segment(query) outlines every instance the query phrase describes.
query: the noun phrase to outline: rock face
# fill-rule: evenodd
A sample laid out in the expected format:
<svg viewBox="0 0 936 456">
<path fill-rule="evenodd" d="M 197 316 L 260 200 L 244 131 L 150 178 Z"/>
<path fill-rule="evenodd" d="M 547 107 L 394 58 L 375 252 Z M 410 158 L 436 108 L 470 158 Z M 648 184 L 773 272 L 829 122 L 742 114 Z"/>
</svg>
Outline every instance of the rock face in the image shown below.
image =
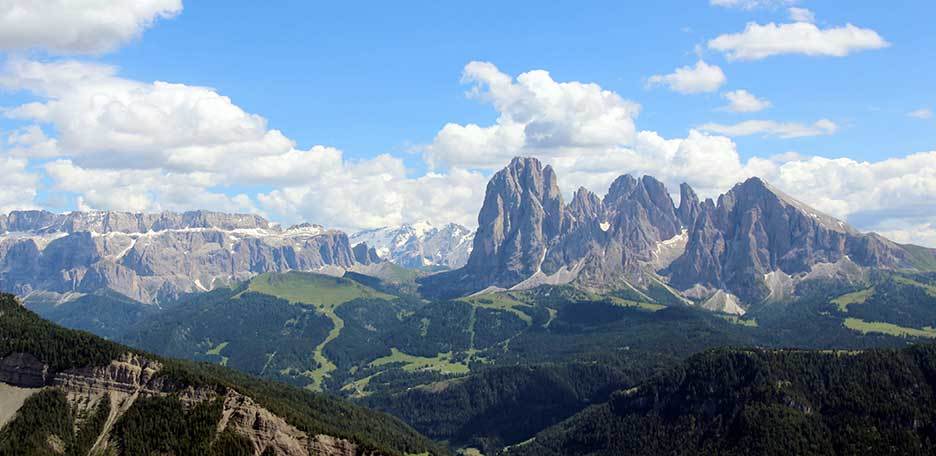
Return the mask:
<svg viewBox="0 0 936 456">
<path fill-rule="evenodd" d="M 179 293 L 206 290 L 264 272 L 292 270 L 316 271 L 326 268 L 346 269 L 355 264 L 354 254 L 346 234 L 316 225 L 304 224 L 282 229 L 257 216 L 199 211 L 182 213 L 140 214 L 117 212 L 76 212 L 68 214 L 55 214 L 43 211 L 21 211 L 0 217 L 0 290 L 25 295 L 38 290 L 60 293 L 83 292 L 111 289 L 138 301 L 150 303 L 175 298 Z"/>
<path fill-rule="evenodd" d="M 251 398 L 229 388 L 224 391 L 214 388 L 195 388 L 188 386 L 171 384 L 161 375 L 162 364 L 128 352 L 107 365 L 69 370 L 51 375 L 47 366 L 29 354 L 14 353 L 0 360 L 0 382 L 23 388 L 58 388 L 64 392 L 70 404 L 79 410 L 79 416 L 88 415 L 105 397 L 111 405 L 110 415 L 91 453 L 107 454 L 111 443 L 108 438 L 113 425 L 140 397 L 174 395 L 190 408 L 202 402 L 222 397 L 222 413 L 217 428 L 219 433 L 228 430 L 245 437 L 252 443 L 254 455 L 267 454 L 297 456 L 317 455 L 352 456 L 358 454 L 358 446 L 351 441 L 323 434 L 309 436 L 259 404 Z"/>
<path fill-rule="evenodd" d="M 543 167 L 537 159 L 513 159 L 507 168 L 494 175 L 487 187 L 485 199 L 478 218 L 479 225 L 474 241 L 472 253 L 465 268 L 466 272 L 482 281 L 498 287 L 509 287 L 537 272 L 545 258 L 547 250 L 558 242 L 562 233 L 565 210 L 555 173 L 550 166 Z"/>
<path fill-rule="evenodd" d="M 559 242 L 562 233 L 565 215 L 565 209 L 554 171 L 533 158 L 514 158 L 506 168 L 496 173 L 487 185 L 485 199 L 478 217 L 479 226 L 474 237 L 471 254 L 466 265 L 458 270 L 432 276 L 425 280 L 422 289 L 426 294 L 438 296 L 451 296 L 473 292 L 489 287 L 508 288 L 539 272 L 549 248 Z"/>
<path fill-rule="evenodd" d="M 379 263 L 381 260 L 375 248 L 369 247 L 367 243 L 362 243 L 355 245 L 352 249 L 353 255 L 355 262 L 364 265 Z"/>
<path fill-rule="evenodd" d="M 395 227 L 386 227 L 358 232 L 349 237 L 353 244 L 364 242 L 375 249 L 380 257 L 404 267 L 416 269 L 429 268 L 446 268 L 455 269 L 464 266 L 471 251 L 474 232 L 460 225 L 451 223 L 436 227 L 427 221 Z"/>
<path fill-rule="evenodd" d="M 865 268 L 913 268 L 914 258 L 906 248 L 874 234 L 862 234 L 841 221 L 821 213 L 753 177 L 718 198 L 717 204 L 710 199 L 702 202 L 690 186 L 682 183 L 678 208 L 663 183 L 648 175 L 638 178 L 625 174 L 614 181 L 603 199 L 583 188 L 577 191 L 568 205 L 564 204 L 553 169 L 532 158 L 515 158 L 505 169 L 494 175 L 488 185 L 471 254 L 465 268 L 421 279 L 421 290 L 429 296 L 452 297 L 492 289 L 520 289 L 547 283 L 575 283 L 583 287 L 611 289 L 625 287 L 644 289 L 666 281 L 700 303 L 711 302 L 712 306 L 743 314 L 741 303 L 758 303 L 770 295 L 769 277 L 775 285 L 790 282 L 783 277 L 807 273 L 817 266 L 850 262 Z M 936 256 L 936 250 L 918 249 L 928 255 Z"/>
<path fill-rule="evenodd" d="M 790 275 L 809 272 L 816 264 L 839 262 L 847 258 L 862 266 L 878 268 L 910 267 L 911 257 L 903 247 L 874 234 L 862 234 L 843 222 L 813 209 L 778 190 L 758 178 L 752 178 L 737 185 L 718 199 L 717 205 L 705 204 L 692 230 L 685 254 L 671 265 L 668 272 L 674 285 L 683 290 L 698 285 L 713 289 L 728 290 L 745 302 L 758 302 L 769 294 L 764 275 L 778 270 Z"/>
</svg>

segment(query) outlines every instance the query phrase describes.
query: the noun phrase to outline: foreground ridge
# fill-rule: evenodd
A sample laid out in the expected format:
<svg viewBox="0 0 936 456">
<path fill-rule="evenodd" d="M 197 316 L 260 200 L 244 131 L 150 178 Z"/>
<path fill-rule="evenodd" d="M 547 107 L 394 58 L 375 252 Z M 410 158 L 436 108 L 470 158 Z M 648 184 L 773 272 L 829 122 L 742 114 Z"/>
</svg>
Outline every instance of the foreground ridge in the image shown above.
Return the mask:
<svg viewBox="0 0 936 456">
<path fill-rule="evenodd" d="M 60 449 L 71 454 L 148 454 L 156 451 L 176 454 L 331 455 L 397 455 L 408 453 L 444 454 L 445 452 L 394 418 L 331 398 L 249 378 L 226 369 L 158 357 L 99 339 L 86 333 L 64 329 L 42 320 L 18 304 L 13 296 L 0 293 L 0 398 L 5 407 L 0 412 L 0 454 L 32 454 Z"/>
</svg>

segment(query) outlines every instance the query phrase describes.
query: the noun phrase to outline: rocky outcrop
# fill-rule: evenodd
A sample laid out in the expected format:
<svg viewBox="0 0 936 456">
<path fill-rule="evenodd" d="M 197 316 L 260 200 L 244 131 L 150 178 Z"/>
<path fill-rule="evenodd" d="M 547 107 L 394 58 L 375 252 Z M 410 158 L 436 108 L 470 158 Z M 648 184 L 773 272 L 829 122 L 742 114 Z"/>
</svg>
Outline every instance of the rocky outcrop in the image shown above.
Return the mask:
<svg viewBox="0 0 936 456">
<path fill-rule="evenodd" d="M 564 204 L 558 188 L 556 175 L 549 166 L 543 167 L 537 159 L 517 158 L 506 168 L 496 174 L 488 185 L 473 249 L 467 265 L 460 270 L 423 279 L 422 289 L 429 294 L 440 288 L 443 296 L 470 293 L 491 288 L 523 288 L 545 283 L 558 284 L 573 281 L 592 288 L 611 288 L 628 284 L 643 285 L 651 280 L 646 274 L 647 264 L 658 261 L 656 253 L 661 243 L 680 235 L 683 228 L 671 198 L 661 182 L 647 175 L 639 179 L 627 174 L 616 179 L 603 199 L 583 188 L 576 192 L 568 206 Z"/>
<path fill-rule="evenodd" d="M 217 426 L 218 433 L 228 430 L 245 437 L 251 442 L 255 455 L 268 454 L 294 456 L 325 455 L 334 456 L 353 456 L 359 454 L 357 445 L 348 440 L 322 434 L 311 437 L 272 412 L 258 404 L 251 398 L 229 388 L 221 392 L 215 388 L 196 388 L 167 381 L 166 377 L 159 375 L 163 364 L 128 352 L 107 365 L 68 370 L 51 374 L 48 367 L 31 355 L 23 353 L 14 353 L 0 360 L 0 382 L 23 388 L 37 388 L 48 387 L 62 389 L 71 405 L 81 412 L 77 416 L 88 416 L 102 400 L 107 400 L 111 407 L 110 414 L 93 451 L 104 452 L 110 444 L 109 435 L 112 426 L 141 397 L 173 394 L 189 407 L 223 396 L 222 414 Z"/>
<path fill-rule="evenodd" d="M 539 270 L 549 248 L 558 242 L 562 233 L 565 209 L 555 173 L 550 166 L 543 167 L 538 160 L 531 158 L 516 158 L 503 170 L 494 175 L 487 187 L 485 199 L 478 217 L 479 226 L 474 241 L 473 251 L 464 270 L 481 281 L 497 287 L 509 287 L 527 278 Z"/>
<path fill-rule="evenodd" d="M 240 394 L 230 389 L 224 397 L 222 417 L 218 426 L 219 432 L 228 429 L 247 438 L 252 443 L 254 455 L 267 454 L 296 456 L 303 455 L 355 456 L 359 454 L 359 446 L 348 440 L 324 434 L 320 434 L 310 437 L 278 416 L 258 404 L 249 397 Z"/>
<path fill-rule="evenodd" d="M 133 299 L 148 303 L 170 300 L 182 293 L 207 290 L 265 272 L 294 270 L 317 271 L 329 268 L 343 271 L 356 263 L 348 238 L 344 233 L 309 224 L 297 225 L 284 230 L 257 216 L 196 211 L 183 213 L 137 214 L 117 212 L 75 212 L 68 214 L 55 214 L 42 211 L 19 211 L 0 218 L 0 290 L 25 295 L 39 290 L 63 294 L 74 292 L 90 293 L 104 289 L 114 290 Z"/>
<path fill-rule="evenodd" d="M 367 243 L 359 243 L 352 248 L 354 259 L 356 263 L 364 265 L 379 263 L 381 260 L 375 248 L 369 247 Z"/>
</svg>

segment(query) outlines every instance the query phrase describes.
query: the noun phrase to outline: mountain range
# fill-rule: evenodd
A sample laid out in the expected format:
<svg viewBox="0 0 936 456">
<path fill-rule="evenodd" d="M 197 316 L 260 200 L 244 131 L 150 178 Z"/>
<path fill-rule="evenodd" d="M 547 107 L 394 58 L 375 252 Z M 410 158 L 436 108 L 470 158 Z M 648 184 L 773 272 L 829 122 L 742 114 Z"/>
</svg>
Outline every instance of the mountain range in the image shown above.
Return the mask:
<svg viewBox="0 0 936 456">
<path fill-rule="evenodd" d="M 861 233 L 844 222 L 812 208 L 756 177 L 738 184 L 716 199 L 701 201 L 689 184 L 681 184 L 679 202 L 676 206 L 664 184 L 653 177 L 624 175 L 614 180 L 604 198 L 581 187 L 568 204 L 564 202 L 554 170 L 534 158 L 516 158 L 489 181 L 471 254 L 464 267 L 421 279 L 424 294 L 440 297 L 461 296 L 485 291 L 529 289 L 544 284 L 571 284 L 593 290 L 629 289 L 640 294 L 667 292 L 687 303 L 697 303 L 709 309 L 742 315 L 751 305 L 787 297 L 803 279 L 821 277 L 857 280 L 870 269 L 925 269 L 932 265 L 936 250 L 910 245 L 901 245 L 874 234 Z"/>
<path fill-rule="evenodd" d="M 0 217 L 0 290 L 35 299 L 50 301 L 68 300 L 85 293 L 108 289 L 144 303 L 167 302 L 184 293 L 205 291 L 232 284 L 261 273 L 295 270 L 341 275 L 348 270 L 368 270 L 367 266 L 383 261 L 381 256 L 406 267 L 459 267 L 467 259 L 472 233 L 460 225 L 450 224 L 437 228 L 421 224 L 367 231 L 349 236 L 342 232 L 307 223 L 282 228 L 259 216 L 202 211 L 150 214 L 106 211 L 57 214 L 45 211 L 15 211 Z"/>
<path fill-rule="evenodd" d="M 465 265 L 473 245 L 474 232 L 463 226 L 451 223 L 436 227 L 431 222 L 426 221 L 395 227 L 385 227 L 357 232 L 349 236 L 352 245 L 362 243 L 374 248 L 379 256 L 401 266 L 414 269 L 456 269 Z"/>
<path fill-rule="evenodd" d="M 388 261 L 403 267 L 431 272 L 450 270 L 420 279 L 420 292 L 429 297 L 459 297 L 486 291 L 531 289 L 543 284 L 569 284 L 589 290 L 627 289 L 643 295 L 662 295 L 713 310 L 743 315 L 752 305 L 788 298 L 802 280 L 822 276 L 848 281 L 858 280 L 871 269 L 927 269 L 936 261 L 934 249 L 896 243 L 875 234 L 866 234 L 791 197 L 759 178 L 749 178 L 716 199 L 701 200 L 687 183 L 680 186 L 678 206 L 663 183 L 651 176 L 617 178 L 603 197 L 581 187 L 566 204 L 553 169 L 534 158 L 517 158 L 490 179 L 475 232 L 453 223 L 437 226 L 424 222 L 368 230 L 350 234 L 307 223 L 283 228 L 259 216 L 201 211 L 149 214 L 106 211 L 59 214 L 43 211 L 16 211 L 0 216 L 0 289 L 36 300 L 60 301 L 107 288 L 142 303 L 168 302 L 185 293 L 205 291 L 236 283 L 262 273 L 294 270 L 343 275 L 347 270 L 381 275 L 372 265 Z"/>
</svg>

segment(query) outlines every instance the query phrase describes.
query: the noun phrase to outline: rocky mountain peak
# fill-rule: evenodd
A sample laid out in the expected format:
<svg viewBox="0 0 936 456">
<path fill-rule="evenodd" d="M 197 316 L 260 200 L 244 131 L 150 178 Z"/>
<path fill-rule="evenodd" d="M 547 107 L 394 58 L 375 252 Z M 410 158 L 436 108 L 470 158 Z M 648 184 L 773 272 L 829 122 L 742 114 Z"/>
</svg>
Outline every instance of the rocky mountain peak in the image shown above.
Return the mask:
<svg viewBox="0 0 936 456">
<path fill-rule="evenodd" d="M 538 271 L 548 248 L 559 237 L 565 215 L 562 197 L 558 187 L 556 175 L 550 166 L 543 167 L 540 161 L 534 158 L 513 158 L 507 167 L 494 175 L 487 187 L 485 198 L 478 218 L 479 224 L 472 252 L 466 267 L 500 286 L 509 286 L 526 278 Z"/>
<path fill-rule="evenodd" d="M 569 204 L 568 209 L 571 216 L 578 222 L 582 222 L 594 219 L 599 219 L 603 217 L 603 203 L 599 196 L 584 187 L 580 187 L 575 193 L 572 200 Z"/>
<path fill-rule="evenodd" d="M 683 182 L 680 186 L 680 203 L 677 211 L 677 215 L 683 226 L 691 229 L 696 219 L 702 210 L 702 206 L 697 195 L 690 185 Z"/>
<path fill-rule="evenodd" d="M 507 288 L 574 282 L 590 288 L 651 287 L 660 275 L 689 296 L 703 300 L 721 292 L 725 300 L 745 304 L 763 301 L 771 293 L 765 277 L 774 272 L 792 277 L 807 273 L 817 264 L 835 265 L 842 261 L 867 267 L 912 267 L 915 260 L 904 247 L 874 235 L 866 235 L 780 191 L 762 179 L 751 178 L 736 185 L 716 200 L 701 200 L 689 184 L 681 184 L 678 208 L 663 183 L 651 176 L 636 177 L 626 174 L 616 178 L 603 199 L 584 188 L 577 190 L 568 206 L 563 206 L 553 170 L 532 158 L 516 158 L 505 168 L 494 175 L 488 185 L 471 256 L 465 268 L 424 280 L 422 289 L 431 294 L 454 296 L 492 288 Z"/>
</svg>

